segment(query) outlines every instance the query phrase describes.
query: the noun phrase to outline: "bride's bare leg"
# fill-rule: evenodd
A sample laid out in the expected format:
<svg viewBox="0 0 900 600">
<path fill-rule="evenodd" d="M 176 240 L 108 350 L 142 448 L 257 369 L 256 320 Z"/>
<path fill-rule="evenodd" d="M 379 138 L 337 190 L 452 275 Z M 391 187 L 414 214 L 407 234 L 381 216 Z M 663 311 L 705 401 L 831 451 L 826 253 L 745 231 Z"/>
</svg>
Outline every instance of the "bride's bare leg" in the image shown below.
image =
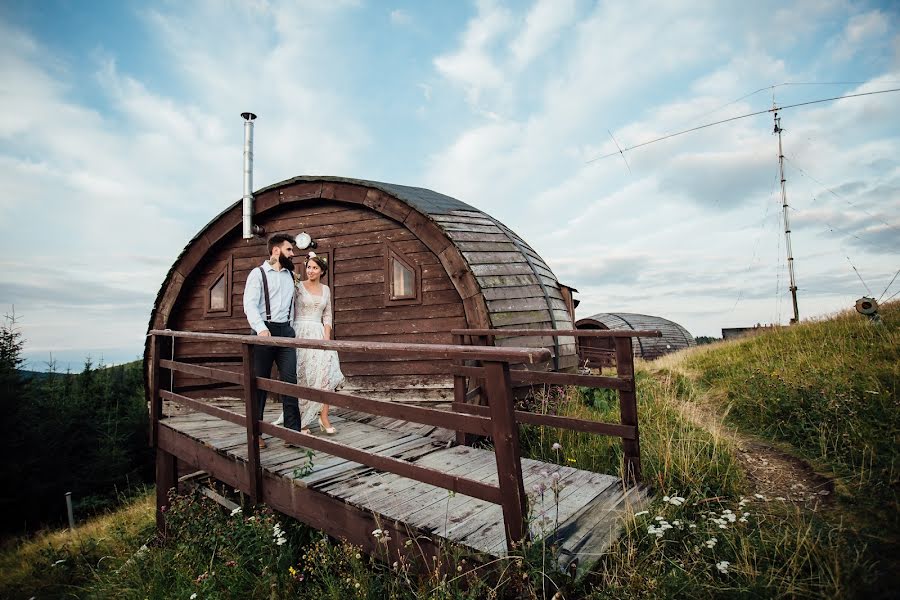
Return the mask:
<svg viewBox="0 0 900 600">
<path fill-rule="evenodd" d="M 329 409 L 329 405 L 323 404 L 321 408 L 320 414 L 319 416 L 325 428 L 330 428 L 331 424 L 328 417 Z"/>
</svg>

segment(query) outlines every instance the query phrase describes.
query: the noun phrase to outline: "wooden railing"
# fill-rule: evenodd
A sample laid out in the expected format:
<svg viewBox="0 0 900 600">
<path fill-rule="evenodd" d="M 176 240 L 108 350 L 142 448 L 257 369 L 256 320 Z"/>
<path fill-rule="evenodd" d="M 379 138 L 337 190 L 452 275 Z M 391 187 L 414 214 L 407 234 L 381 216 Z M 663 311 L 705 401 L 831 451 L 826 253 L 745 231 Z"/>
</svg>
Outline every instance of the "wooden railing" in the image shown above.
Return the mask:
<svg viewBox="0 0 900 600">
<path fill-rule="evenodd" d="M 509 364 L 539 364 L 551 359 L 549 351 L 542 348 L 512 348 L 457 345 L 408 344 L 297 339 L 160 330 L 152 330 L 149 387 L 151 419 L 151 444 L 157 448 L 157 523 L 161 529 L 164 525 L 163 507 L 168 506 L 167 491 L 176 484 L 177 476 L 174 458 L 160 443 L 160 422 L 163 417 L 163 399 L 244 427 L 247 437 L 247 479 L 245 492 L 256 501 L 264 496 L 258 441 L 262 432 L 284 441 L 500 505 L 504 516 L 507 544 L 510 549 L 527 535 L 525 495 Z M 478 377 L 484 381 L 487 404 L 467 413 L 457 413 L 305 387 L 255 375 L 253 371 L 254 348 L 259 345 L 330 350 L 365 354 L 375 358 L 406 356 L 439 360 L 478 361 Z M 459 433 L 493 437 L 499 485 L 491 485 L 471 479 L 452 475 L 394 458 L 372 454 L 345 444 L 284 428 L 259 420 L 256 395 L 260 389 L 376 415 L 452 429 Z M 177 361 L 164 355 L 166 338 L 233 343 L 241 347 L 242 367 L 241 373 Z M 196 400 L 163 388 L 162 382 L 168 381 L 170 388 L 174 371 L 241 386 L 246 414 L 240 414 Z"/>
<path fill-rule="evenodd" d="M 482 347 L 494 347 L 496 336 L 583 337 L 601 337 L 614 339 L 616 372 L 616 377 L 596 375 L 528 370 L 512 370 L 507 374 L 512 382 L 542 385 L 572 385 L 585 387 L 614 389 L 619 393 L 620 423 L 604 423 L 583 419 L 515 410 L 513 414 L 516 423 L 548 426 L 622 438 L 624 480 L 629 483 L 638 483 L 641 479 L 640 444 L 634 370 L 632 337 L 661 337 L 660 331 L 506 329 L 457 329 L 451 331 L 455 344 Z M 485 366 L 469 365 L 458 359 L 454 368 L 454 411 L 465 414 L 484 415 L 488 413 L 488 407 L 470 402 L 486 390 L 490 393 L 489 371 Z M 456 436 L 459 443 L 467 443 L 468 439 L 465 432 L 459 431 Z M 476 385 L 470 385 L 466 378 L 475 380 Z M 476 384 L 484 381 L 484 387 Z"/>
</svg>

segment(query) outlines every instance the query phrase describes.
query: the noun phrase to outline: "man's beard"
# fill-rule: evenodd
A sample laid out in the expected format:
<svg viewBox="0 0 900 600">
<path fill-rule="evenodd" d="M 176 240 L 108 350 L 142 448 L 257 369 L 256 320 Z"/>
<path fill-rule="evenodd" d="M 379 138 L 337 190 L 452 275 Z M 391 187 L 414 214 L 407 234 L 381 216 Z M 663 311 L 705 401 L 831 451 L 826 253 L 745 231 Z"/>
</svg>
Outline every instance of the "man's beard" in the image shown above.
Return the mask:
<svg viewBox="0 0 900 600">
<path fill-rule="evenodd" d="M 291 257 L 285 255 L 284 253 L 279 256 L 279 261 L 282 267 L 293 273 L 294 265 Z"/>
</svg>

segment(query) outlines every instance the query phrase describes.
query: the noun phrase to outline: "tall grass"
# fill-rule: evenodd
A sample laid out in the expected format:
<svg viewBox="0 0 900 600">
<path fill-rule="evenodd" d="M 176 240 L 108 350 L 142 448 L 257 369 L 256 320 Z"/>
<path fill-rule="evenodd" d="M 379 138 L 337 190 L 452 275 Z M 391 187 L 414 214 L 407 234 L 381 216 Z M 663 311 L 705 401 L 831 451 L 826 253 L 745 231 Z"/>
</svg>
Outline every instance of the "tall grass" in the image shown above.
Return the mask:
<svg viewBox="0 0 900 600">
<path fill-rule="evenodd" d="M 684 361 L 684 368 L 693 373 L 701 386 L 724 398 L 724 408 L 733 424 L 767 437 L 787 442 L 811 459 L 828 466 L 854 497 L 867 503 L 894 527 L 900 524 L 898 505 L 898 485 L 900 481 L 900 405 L 897 398 L 900 385 L 900 301 L 882 307 L 883 322 L 877 326 L 855 313 L 844 313 L 827 321 L 805 323 L 694 353 Z"/>
</svg>

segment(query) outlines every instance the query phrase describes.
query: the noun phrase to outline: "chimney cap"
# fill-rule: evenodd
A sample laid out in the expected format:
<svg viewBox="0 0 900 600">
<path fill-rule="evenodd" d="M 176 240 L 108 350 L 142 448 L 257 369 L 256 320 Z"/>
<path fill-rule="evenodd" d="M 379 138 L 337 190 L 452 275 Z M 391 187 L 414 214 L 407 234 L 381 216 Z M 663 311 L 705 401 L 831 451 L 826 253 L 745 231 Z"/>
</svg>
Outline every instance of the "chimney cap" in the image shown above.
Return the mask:
<svg viewBox="0 0 900 600">
<path fill-rule="evenodd" d="M 241 112 L 241 117 L 245 119 L 247 121 L 251 121 L 257 118 L 257 115 L 251 112 L 243 112 L 242 114 Z"/>
</svg>

